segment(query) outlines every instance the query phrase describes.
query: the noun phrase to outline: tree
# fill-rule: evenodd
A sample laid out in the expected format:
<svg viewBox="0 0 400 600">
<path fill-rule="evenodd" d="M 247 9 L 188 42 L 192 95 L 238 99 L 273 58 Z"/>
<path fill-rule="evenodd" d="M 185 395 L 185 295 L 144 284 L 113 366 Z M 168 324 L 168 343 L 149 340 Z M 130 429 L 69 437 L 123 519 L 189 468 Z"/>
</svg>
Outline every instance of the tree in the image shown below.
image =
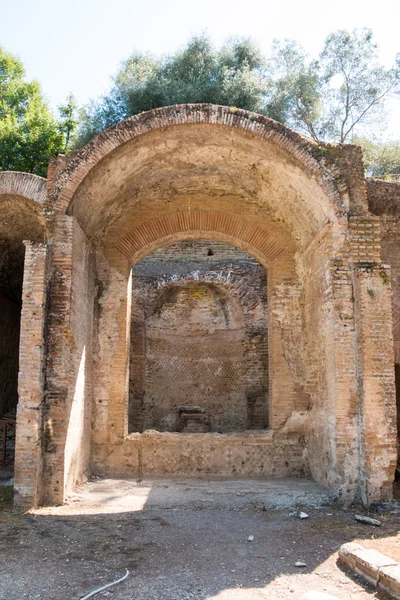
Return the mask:
<svg viewBox="0 0 400 600">
<path fill-rule="evenodd" d="M 289 40 L 275 41 L 269 59 L 263 57 L 257 45 L 247 39 L 232 38 L 219 50 L 215 49 L 206 35 L 191 38 L 185 47 L 171 56 L 159 58 L 152 55 L 135 53 L 123 63 L 114 79 L 111 91 L 85 109 L 77 143 L 81 145 L 90 140 L 95 134 L 129 116 L 158 107 L 181 103 L 212 103 L 238 107 L 264 114 L 315 139 L 337 142 L 349 142 L 357 135 L 371 133 L 382 127 L 386 100 L 391 94 L 400 93 L 400 54 L 393 68 L 386 69 L 377 63 L 377 48 L 369 28 L 349 32 L 340 30 L 328 35 L 318 60 L 310 59 L 298 42 Z"/>
<path fill-rule="evenodd" d="M 363 148 L 363 157 L 367 175 L 374 177 L 384 177 L 388 179 L 392 178 L 398 180 L 400 179 L 400 140 L 393 140 L 382 142 L 378 142 L 363 138 L 357 138 L 352 141 Z"/>
<path fill-rule="evenodd" d="M 371 131 L 382 126 L 386 97 L 400 91 L 400 56 L 397 57 L 396 64 L 390 69 L 385 69 L 377 63 L 377 45 L 373 42 L 372 31 L 367 28 L 350 32 L 340 30 L 329 35 L 326 40 L 318 61 L 310 60 L 300 45 L 294 41 L 274 42 L 269 71 L 271 79 L 269 100 L 267 110 L 269 115 L 305 133 L 315 139 L 326 140 L 344 143 L 367 128 Z"/>
<path fill-rule="evenodd" d="M 373 39 L 373 35 L 370 29 L 355 30 L 351 33 L 341 30 L 331 34 L 327 38 L 320 57 L 324 90 L 328 103 L 328 108 L 323 123 L 322 130 L 326 137 L 334 139 L 342 143 L 350 139 L 360 127 L 380 124 L 384 106 L 384 101 L 389 94 L 394 93 L 400 90 L 400 70 L 398 66 L 399 56 L 395 65 L 390 69 L 386 69 L 377 63 L 377 46 Z M 337 87 L 331 86 L 336 77 L 339 83 Z"/>
<path fill-rule="evenodd" d="M 62 150 L 63 144 L 63 137 L 42 96 L 39 84 L 35 81 L 26 82 L 24 78 L 25 74 L 23 66 L 19 60 L 0 47 L 0 170 L 13 170 L 24 171 L 46 176 L 49 157 L 54 156 Z"/>
<path fill-rule="evenodd" d="M 182 103 L 212 103 L 229 105 L 265 113 L 265 94 L 267 86 L 263 70 L 264 61 L 259 48 L 248 39 L 231 38 L 218 52 L 212 45 L 208 37 L 203 35 L 191 38 L 185 47 L 171 56 L 159 58 L 149 54 L 133 53 L 122 65 L 114 79 L 111 92 L 85 108 L 77 145 L 82 145 L 104 128 L 112 125 L 129 116 L 158 107 Z"/>
<path fill-rule="evenodd" d="M 322 108 L 322 99 L 321 82 L 318 62 L 309 59 L 300 44 L 295 41 L 287 40 L 281 41 L 274 39 L 271 56 L 268 61 L 269 91 L 267 109 L 268 116 L 316 139 L 320 138 L 317 126 Z"/>
<path fill-rule="evenodd" d="M 63 149 L 63 153 L 67 153 L 74 141 L 74 135 L 77 129 L 78 123 L 78 106 L 73 94 L 69 94 L 65 104 L 58 107 L 60 118 L 58 125 L 58 130 L 62 135 L 64 140 Z"/>
</svg>

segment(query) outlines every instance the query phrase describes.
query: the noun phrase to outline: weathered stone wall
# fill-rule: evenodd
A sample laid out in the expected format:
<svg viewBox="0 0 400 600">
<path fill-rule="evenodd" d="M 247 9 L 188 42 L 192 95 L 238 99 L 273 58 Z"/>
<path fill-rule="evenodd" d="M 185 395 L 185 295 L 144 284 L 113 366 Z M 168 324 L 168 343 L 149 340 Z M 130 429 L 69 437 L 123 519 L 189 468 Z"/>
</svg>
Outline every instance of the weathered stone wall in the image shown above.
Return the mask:
<svg viewBox="0 0 400 600">
<path fill-rule="evenodd" d="M 370 179 L 367 180 L 368 200 L 370 210 L 381 217 L 381 256 L 383 265 L 390 265 L 390 271 L 383 270 L 380 274 L 382 282 L 390 283 L 392 294 L 392 313 L 391 317 L 394 348 L 394 354 L 393 361 L 395 365 L 397 424 L 397 457 L 398 469 L 400 462 L 400 368 L 400 246 L 400 184 Z M 389 395 L 387 402 L 385 402 L 386 410 L 393 411 L 390 401 L 393 395 Z M 392 411 L 387 418 L 394 428 L 393 420 L 394 416 Z M 379 301 L 380 293 L 371 298 L 371 302 Z M 390 367 L 390 357 L 385 368 Z M 370 285 L 370 289 L 375 294 L 374 288 Z M 382 369 L 382 377 L 384 372 Z"/>
<path fill-rule="evenodd" d="M 224 434 L 212 433 L 195 434 L 181 433 L 164 433 L 152 431 L 141 433 L 133 433 L 128 436 L 123 444 L 115 445 L 112 452 L 104 446 L 98 448 L 92 467 L 94 473 L 101 476 L 116 477 L 148 476 L 207 477 L 271 477 L 302 476 L 308 472 L 307 463 L 304 457 L 304 440 L 301 434 L 289 430 L 281 433 L 270 430 L 262 433 L 248 432 Z"/>
<path fill-rule="evenodd" d="M 368 202 L 369 209 L 373 214 L 381 216 L 400 216 L 400 183 L 388 182 L 375 179 L 367 179 L 366 181 Z"/>
<path fill-rule="evenodd" d="M 42 498 L 43 446 L 43 420 L 44 392 L 46 344 L 45 338 L 46 322 L 46 296 L 49 274 L 49 248 L 46 243 L 26 243 L 23 290 L 22 298 L 21 329 L 19 348 L 20 369 L 18 387 L 19 400 L 18 404 L 15 461 L 15 501 L 24 505 L 37 505 Z"/>
<path fill-rule="evenodd" d="M 206 411 L 202 419 L 205 431 L 226 431 L 265 428 L 268 424 L 268 340 L 267 317 L 267 281 L 265 269 L 247 254 L 230 245 L 200 241 L 196 242 L 183 242 L 162 248 L 137 264 L 133 270 L 133 284 L 130 369 L 130 430 L 158 429 L 162 431 L 178 431 L 182 429 L 179 406 L 194 405 Z"/>
</svg>

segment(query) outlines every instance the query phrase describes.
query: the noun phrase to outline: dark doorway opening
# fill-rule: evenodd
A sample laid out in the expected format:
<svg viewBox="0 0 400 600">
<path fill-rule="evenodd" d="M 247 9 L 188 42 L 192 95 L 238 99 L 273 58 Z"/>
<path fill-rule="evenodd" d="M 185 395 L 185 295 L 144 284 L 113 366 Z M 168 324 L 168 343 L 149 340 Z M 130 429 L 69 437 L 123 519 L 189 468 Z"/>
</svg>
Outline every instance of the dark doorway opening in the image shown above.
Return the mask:
<svg viewBox="0 0 400 600">
<path fill-rule="evenodd" d="M 18 397 L 19 349 L 21 311 L 22 303 L 22 291 L 25 247 L 19 240 L 0 240 L 0 375 L 0 426 L 1 444 L 0 467 L 1 471 L 8 471 L 13 468 L 15 448 L 15 422 Z"/>
</svg>

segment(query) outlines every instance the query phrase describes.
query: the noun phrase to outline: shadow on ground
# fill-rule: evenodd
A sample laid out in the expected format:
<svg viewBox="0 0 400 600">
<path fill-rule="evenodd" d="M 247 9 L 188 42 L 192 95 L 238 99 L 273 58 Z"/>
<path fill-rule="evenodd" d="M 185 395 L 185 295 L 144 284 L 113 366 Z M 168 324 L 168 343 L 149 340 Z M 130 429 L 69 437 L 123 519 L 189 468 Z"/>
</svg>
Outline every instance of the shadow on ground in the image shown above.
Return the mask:
<svg viewBox="0 0 400 600">
<path fill-rule="evenodd" d="M 392 512 L 381 512 L 379 516 L 383 523 L 381 529 L 363 525 L 354 520 L 354 511 L 331 503 L 331 498 L 311 481 L 295 480 L 209 482 L 203 481 L 158 480 L 149 481 L 105 480 L 91 481 L 65 507 L 46 507 L 25 515 L 3 510 L 0 526 L 2 552 L 0 556 L 0 598 L 15 600 L 23 598 L 53 600 L 77 600 L 93 589 L 118 578 L 129 568 L 131 574 L 127 580 L 96 597 L 117 600 L 247 600 L 301 598 L 311 589 L 346 600 L 384 597 L 343 572 L 336 563 L 337 551 L 341 544 L 357 539 L 370 544 L 390 545 L 393 558 L 399 559 L 400 540 L 397 536 L 398 528 L 397 504 L 391 506 Z M 298 510 L 306 510 L 309 519 L 299 520 Z M 297 560 L 307 565 L 301 568 L 295 566 Z"/>
</svg>

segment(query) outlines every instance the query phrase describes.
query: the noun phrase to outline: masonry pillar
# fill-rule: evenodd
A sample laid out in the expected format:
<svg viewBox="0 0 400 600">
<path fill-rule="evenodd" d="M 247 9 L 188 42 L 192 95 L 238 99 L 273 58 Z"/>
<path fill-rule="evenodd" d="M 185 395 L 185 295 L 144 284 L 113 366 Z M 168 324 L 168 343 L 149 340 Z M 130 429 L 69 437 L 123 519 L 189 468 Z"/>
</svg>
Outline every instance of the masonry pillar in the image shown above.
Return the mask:
<svg viewBox="0 0 400 600">
<path fill-rule="evenodd" d="M 392 498 L 392 488 L 397 459 L 396 440 L 397 431 L 395 385 L 393 350 L 390 268 L 379 266 L 372 268 L 356 268 L 354 274 L 354 282 L 356 317 L 358 378 L 360 457 L 360 490 L 363 503 L 367 505 L 370 501 L 388 499 Z"/>
<path fill-rule="evenodd" d="M 392 332 L 392 314 L 390 268 L 381 265 L 380 253 L 381 221 L 379 217 L 369 216 L 350 217 L 349 225 L 355 308 L 357 383 L 360 458 L 359 467 L 359 485 L 362 502 L 367 504 L 371 501 L 391 498 L 397 457 L 396 444 L 396 411 L 393 339 Z"/>
<path fill-rule="evenodd" d="M 45 402 L 43 421 L 43 484 L 42 503 L 63 503 L 67 492 L 87 477 L 90 448 L 91 365 L 92 357 L 93 271 L 89 243 L 74 218 L 66 215 L 56 215 L 53 230 L 48 324 L 47 328 L 48 348 L 46 367 Z"/>
<path fill-rule="evenodd" d="M 45 349 L 44 336 L 48 245 L 44 244 L 25 242 L 26 249 L 25 253 L 19 358 L 20 372 L 19 372 L 16 443 L 15 456 L 15 481 L 14 485 L 16 502 L 29 505 L 36 505 L 40 502 L 41 488 L 42 450 L 41 445 L 44 372 Z"/>
<path fill-rule="evenodd" d="M 327 344 L 328 411 L 329 416 L 328 425 L 328 439 L 334 441 L 334 446 L 332 454 L 332 465 L 328 470 L 331 488 L 339 491 L 340 498 L 347 502 L 353 500 L 358 488 L 359 449 L 358 440 L 357 397 L 355 351 L 354 302 L 353 293 L 352 268 L 340 262 L 333 261 L 331 265 L 331 295 L 328 303 L 330 315 L 330 333 Z"/>
</svg>

